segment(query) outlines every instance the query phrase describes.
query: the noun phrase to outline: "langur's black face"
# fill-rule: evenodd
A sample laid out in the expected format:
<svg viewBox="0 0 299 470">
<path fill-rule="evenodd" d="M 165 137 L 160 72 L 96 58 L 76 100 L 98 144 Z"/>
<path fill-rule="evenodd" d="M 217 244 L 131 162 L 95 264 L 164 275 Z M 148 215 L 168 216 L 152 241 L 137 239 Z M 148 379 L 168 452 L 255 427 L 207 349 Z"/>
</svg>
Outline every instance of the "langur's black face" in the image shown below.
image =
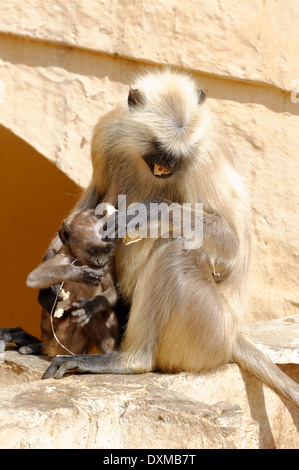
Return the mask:
<svg viewBox="0 0 299 470">
<path fill-rule="evenodd" d="M 153 175 L 157 178 L 162 179 L 170 178 L 179 170 L 181 161 L 180 158 L 174 155 L 170 152 L 163 149 L 163 145 L 155 140 L 152 145 L 152 151 L 145 155 L 143 157 Z"/>
<path fill-rule="evenodd" d="M 146 75 L 135 83 L 137 87 L 130 90 L 128 98 L 129 113 L 131 121 L 134 125 L 131 129 L 130 139 L 136 138 L 136 145 L 141 157 L 154 177 L 158 179 L 170 179 L 182 172 L 193 154 L 194 149 L 198 144 L 200 133 L 201 118 L 200 109 L 205 100 L 205 94 L 202 89 L 198 89 L 196 83 L 181 75 L 177 75 L 175 81 L 172 74 L 167 72 L 159 76 L 159 81 L 153 81 L 150 75 Z"/>
</svg>

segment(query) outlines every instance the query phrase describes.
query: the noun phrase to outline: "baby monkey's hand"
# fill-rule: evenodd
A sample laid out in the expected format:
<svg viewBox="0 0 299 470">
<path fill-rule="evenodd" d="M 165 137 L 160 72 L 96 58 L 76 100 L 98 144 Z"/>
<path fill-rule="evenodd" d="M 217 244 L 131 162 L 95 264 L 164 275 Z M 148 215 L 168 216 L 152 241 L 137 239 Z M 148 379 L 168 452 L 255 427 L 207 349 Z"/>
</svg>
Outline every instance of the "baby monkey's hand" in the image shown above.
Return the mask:
<svg viewBox="0 0 299 470">
<path fill-rule="evenodd" d="M 101 270 L 94 269 L 87 266 L 82 266 L 81 269 L 82 274 L 82 278 L 81 282 L 89 286 L 98 286 L 101 281 L 102 281 L 103 277 L 103 271 Z"/>
</svg>

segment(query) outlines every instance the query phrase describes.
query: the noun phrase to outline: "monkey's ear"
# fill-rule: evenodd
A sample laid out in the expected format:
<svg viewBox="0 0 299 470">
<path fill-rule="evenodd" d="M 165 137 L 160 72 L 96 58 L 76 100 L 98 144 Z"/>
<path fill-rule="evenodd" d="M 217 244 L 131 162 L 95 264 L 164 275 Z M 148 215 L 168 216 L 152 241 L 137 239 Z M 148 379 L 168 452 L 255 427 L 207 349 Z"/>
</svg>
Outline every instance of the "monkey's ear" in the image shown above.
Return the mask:
<svg viewBox="0 0 299 470">
<path fill-rule="evenodd" d="M 198 89 L 197 92 L 197 97 L 198 105 L 202 105 L 205 102 L 206 98 L 207 98 L 205 93 L 204 90 L 200 89 Z"/>
<path fill-rule="evenodd" d="M 63 222 L 59 230 L 58 229 L 58 234 L 60 238 L 60 239 L 64 246 L 68 246 L 69 241 L 71 236 L 71 228 L 69 224 L 65 221 L 63 221 Z"/>
<path fill-rule="evenodd" d="M 136 106 L 143 104 L 144 101 L 142 95 L 138 89 L 130 89 L 128 97 L 128 103 L 129 107 Z"/>
</svg>

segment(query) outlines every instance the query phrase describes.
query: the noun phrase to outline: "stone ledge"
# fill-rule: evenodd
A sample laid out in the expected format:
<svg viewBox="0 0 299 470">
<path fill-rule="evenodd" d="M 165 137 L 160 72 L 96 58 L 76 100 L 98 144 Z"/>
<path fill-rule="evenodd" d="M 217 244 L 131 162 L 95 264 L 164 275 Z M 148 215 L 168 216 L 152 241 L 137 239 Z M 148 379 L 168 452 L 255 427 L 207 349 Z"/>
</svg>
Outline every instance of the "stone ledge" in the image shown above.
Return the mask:
<svg viewBox="0 0 299 470">
<path fill-rule="evenodd" d="M 12 386 L 0 392 L 1 407 L 0 412 L 0 448 L 117 448 L 237 448 L 256 448 L 258 441 L 258 425 L 244 416 L 238 406 L 225 403 L 219 403 L 211 407 L 202 403 L 193 401 L 171 390 L 166 390 L 154 384 L 153 378 L 148 374 L 139 381 L 137 377 L 85 376 L 72 376 L 60 381 L 55 380 L 37 381 L 26 384 L 22 387 Z"/>
<path fill-rule="evenodd" d="M 244 328 L 244 332 L 248 338 L 274 362 L 277 364 L 285 364 L 290 363 L 299 364 L 299 315 L 291 315 L 289 316 L 269 321 L 261 321 L 253 323 Z"/>
<path fill-rule="evenodd" d="M 162 449 L 221 448 L 299 448 L 299 412 L 279 399 L 277 395 L 234 364 L 229 364 L 214 371 L 197 374 L 184 373 L 178 374 L 164 374 L 154 373 L 128 376 L 106 375 L 72 375 L 61 380 L 39 380 L 49 361 L 40 357 L 23 356 L 14 350 L 8 350 L 3 355 L 0 367 L 0 448 L 102 448 L 109 449 L 158 448 Z M 250 325 L 246 330 L 248 335 L 256 338 L 258 344 L 266 344 L 270 351 L 272 338 L 274 351 L 276 347 L 284 349 L 280 358 L 283 371 L 299 382 L 299 364 L 289 364 L 288 350 L 297 331 L 299 315 L 283 319 Z M 296 359 L 292 346 L 291 357 Z"/>
<path fill-rule="evenodd" d="M 47 360 L 42 357 L 34 356 L 26 356 L 19 354 L 15 349 L 9 350 L 0 353 L 0 390 L 9 386 L 18 385 L 33 381 L 39 381 L 44 371 L 47 367 L 49 363 Z"/>
</svg>

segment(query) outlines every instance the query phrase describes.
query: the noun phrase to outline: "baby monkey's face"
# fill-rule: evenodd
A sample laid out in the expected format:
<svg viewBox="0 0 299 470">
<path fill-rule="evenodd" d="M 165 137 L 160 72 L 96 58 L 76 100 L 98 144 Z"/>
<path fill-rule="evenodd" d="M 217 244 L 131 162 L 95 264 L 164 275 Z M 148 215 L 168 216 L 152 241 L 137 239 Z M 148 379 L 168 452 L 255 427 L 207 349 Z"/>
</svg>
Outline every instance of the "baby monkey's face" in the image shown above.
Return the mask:
<svg viewBox="0 0 299 470">
<path fill-rule="evenodd" d="M 94 214 L 94 210 L 86 210 L 76 215 L 68 228 L 67 238 L 67 244 L 73 256 L 83 264 L 85 264 L 91 267 L 100 268 L 105 266 L 109 267 L 111 259 L 113 259 L 115 243 L 111 240 L 107 241 L 102 240 L 102 239 L 96 231 L 96 225 L 100 218 Z M 62 230 L 63 234 L 66 235 L 64 230 Z"/>
<path fill-rule="evenodd" d="M 99 238 L 95 236 L 93 241 L 88 240 L 83 249 L 81 260 L 84 256 L 84 263 L 92 267 L 101 267 L 108 266 L 109 262 L 112 258 L 114 253 L 114 243 L 110 241 L 103 241 Z"/>
</svg>

